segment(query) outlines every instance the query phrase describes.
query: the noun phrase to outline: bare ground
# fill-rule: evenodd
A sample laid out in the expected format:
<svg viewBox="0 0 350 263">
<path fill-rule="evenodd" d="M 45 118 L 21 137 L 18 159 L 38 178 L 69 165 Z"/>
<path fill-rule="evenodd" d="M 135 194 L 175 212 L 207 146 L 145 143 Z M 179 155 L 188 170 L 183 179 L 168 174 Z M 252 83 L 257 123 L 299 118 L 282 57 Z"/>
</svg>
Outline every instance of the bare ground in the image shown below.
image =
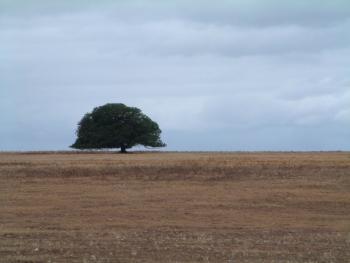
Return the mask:
<svg viewBox="0 0 350 263">
<path fill-rule="evenodd" d="M 187 262 L 350 262 L 350 152 L 328 153 L 136 153 L 124 155 L 109 153 L 0 153 L 0 262 Z"/>
</svg>

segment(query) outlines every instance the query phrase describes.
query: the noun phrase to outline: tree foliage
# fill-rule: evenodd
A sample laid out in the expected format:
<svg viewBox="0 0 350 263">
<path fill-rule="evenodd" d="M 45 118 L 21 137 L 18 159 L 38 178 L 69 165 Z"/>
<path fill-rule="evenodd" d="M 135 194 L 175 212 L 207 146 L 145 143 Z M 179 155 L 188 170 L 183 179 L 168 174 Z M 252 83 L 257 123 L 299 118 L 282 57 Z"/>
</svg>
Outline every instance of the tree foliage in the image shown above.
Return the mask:
<svg viewBox="0 0 350 263">
<path fill-rule="evenodd" d="M 149 117 L 142 113 L 140 109 L 133 107 L 129 107 L 123 104 L 112 103 L 94 108 L 92 112 L 84 115 L 78 125 L 76 142 L 70 147 L 78 149 L 97 149 L 120 148 L 122 152 L 131 147 L 138 145 L 153 147 L 164 147 L 165 145 L 160 138 L 161 131 L 157 123 L 151 120 Z"/>
</svg>

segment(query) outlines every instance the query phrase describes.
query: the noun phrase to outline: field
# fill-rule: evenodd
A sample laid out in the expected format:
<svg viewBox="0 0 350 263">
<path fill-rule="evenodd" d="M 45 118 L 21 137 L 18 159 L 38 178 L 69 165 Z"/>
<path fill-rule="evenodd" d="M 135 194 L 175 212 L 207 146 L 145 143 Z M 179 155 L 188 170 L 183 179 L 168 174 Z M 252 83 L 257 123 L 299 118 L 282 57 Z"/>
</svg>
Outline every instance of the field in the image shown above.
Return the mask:
<svg viewBox="0 0 350 263">
<path fill-rule="evenodd" d="M 133 153 L 124 155 L 112 153 L 0 153 L 0 262 L 182 262 L 350 262 L 350 153 L 342 152 L 320 153 Z"/>
</svg>

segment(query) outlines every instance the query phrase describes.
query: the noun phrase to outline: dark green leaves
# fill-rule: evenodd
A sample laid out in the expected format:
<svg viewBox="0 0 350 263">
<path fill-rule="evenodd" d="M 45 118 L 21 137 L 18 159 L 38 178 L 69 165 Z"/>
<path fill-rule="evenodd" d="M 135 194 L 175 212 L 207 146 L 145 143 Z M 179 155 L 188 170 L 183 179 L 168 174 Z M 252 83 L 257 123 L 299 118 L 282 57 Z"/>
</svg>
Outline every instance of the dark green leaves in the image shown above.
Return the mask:
<svg viewBox="0 0 350 263">
<path fill-rule="evenodd" d="M 141 145 L 153 147 L 164 147 L 165 145 L 160 138 L 161 131 L 157 123 L 151 120 L 149 117 L 142 113 L 140 109 L 133 107 L 129 107 L 123 104 L 107 104 L 103 106 L 97 107 L 90 113 L 85 114 L 81 121 L 79 122 L 77 132 L 77 141 L 70 147 L 78 149 L 90 149 L 113 148 L 130 148 L 136 145 Z"/>
</svg>

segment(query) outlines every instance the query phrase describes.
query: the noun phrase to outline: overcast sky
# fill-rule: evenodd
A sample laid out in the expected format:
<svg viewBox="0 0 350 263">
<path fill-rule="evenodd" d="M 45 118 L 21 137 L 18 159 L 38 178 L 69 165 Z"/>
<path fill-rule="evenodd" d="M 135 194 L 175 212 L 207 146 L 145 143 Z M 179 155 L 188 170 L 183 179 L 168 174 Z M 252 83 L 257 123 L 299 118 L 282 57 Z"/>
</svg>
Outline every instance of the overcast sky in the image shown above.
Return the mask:
<svg viewBox="0 0 350 263">
<path fill-rule="evenodd" d="M 350 0 L 310 0 L 306 1 L 286 0 L 221 0 L 215 1 L 197 0 L 126 0 L 122 1 L 102 0 L 0 0 L 0 150 L 53 150 L 66 149 L 74 142 L 77 123 L 86 112 L 106 103 L 122 103 L 138 107 L 161 126 L 163 139 L 168 145 L 167 150 L 350 150 Z"/>
</svg>

